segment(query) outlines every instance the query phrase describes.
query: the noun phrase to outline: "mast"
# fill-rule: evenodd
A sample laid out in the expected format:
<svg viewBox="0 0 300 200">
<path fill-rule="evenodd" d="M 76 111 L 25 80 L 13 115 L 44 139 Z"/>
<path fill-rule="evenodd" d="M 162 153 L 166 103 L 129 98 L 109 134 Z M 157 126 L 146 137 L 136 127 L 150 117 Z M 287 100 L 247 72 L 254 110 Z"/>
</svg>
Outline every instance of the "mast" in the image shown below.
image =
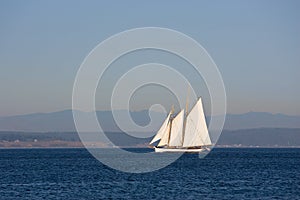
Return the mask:
<svg viewBox="0 0 300 200">
<path fill-rule="evenodd" d="M 172 105 L 170 113 L 171 113 L 170 117 L 169 121 L 170 119 L 170 127 L 168 131 L 168 140 L 167 145 L 169 146 L 170 139 L 171 133 L 172 123 L 173 119 L 171 119 L 172 116 L 174 112 L 174 105 Z"/>
<path fill-rule="evenodd" d="M 189 99 L 190 87 L 188 87 L 186 102 L 185 114 L 183 123 L 183 127 L 182 140 L 182 144 L 183 146 L 185 133 L 186 125 L 187 117 L 188 113 Z"/>
</svg>

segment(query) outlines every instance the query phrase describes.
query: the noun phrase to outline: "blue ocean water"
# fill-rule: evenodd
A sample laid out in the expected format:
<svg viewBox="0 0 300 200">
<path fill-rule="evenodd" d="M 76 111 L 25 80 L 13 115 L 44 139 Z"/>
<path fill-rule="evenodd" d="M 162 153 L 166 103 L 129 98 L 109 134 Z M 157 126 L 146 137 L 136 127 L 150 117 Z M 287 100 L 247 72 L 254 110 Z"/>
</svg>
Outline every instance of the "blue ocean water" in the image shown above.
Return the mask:
<svg viewBox="0 0 300 200">
<path fill-rule="evenodd" d="M 160 170 L 143 174 L 133 174 L 120 172 L 107 167 L 94 158 L 84 149 L 0 149 L 0 199 L 10 200 L 27 199 L 127 199 L 300 199 L 300 149 L 237 149 L 222 148 L 213 149 L 211 153 L 203 159 L 199 159 L 197 154 L 186 154 L 170 165 Z M 135 149 L 136 152 L 148 150 L 142 149 Z"/>
</svg>

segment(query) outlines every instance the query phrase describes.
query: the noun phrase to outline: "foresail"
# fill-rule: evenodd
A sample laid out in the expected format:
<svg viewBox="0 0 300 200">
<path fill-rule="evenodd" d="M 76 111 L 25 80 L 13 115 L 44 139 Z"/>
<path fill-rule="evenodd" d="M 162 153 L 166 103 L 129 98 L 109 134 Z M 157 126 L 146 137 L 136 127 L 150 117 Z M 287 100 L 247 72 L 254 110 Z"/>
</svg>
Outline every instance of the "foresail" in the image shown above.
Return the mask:
<svg viewBox="0 0 300 200">
<path fill-rule="evenodd" d="M 160 147 L 163 146 L 167 146 L 168 144 L 170 132 L 170 123 L 167 123 L 167 127 L 164 134 L 163 135 L 158 145 L 156 145 Z"/>
<path fill-rule="evenodd" d="M 172 124 L 170 136 L 169 146 L 182 146 L 182 140 L 183 126 L 184 114 L 184 110 L 180 110 L 182 111 L 173 119 Z"/>
<path fill-rule="evenodd" d="M 183 147 L 190 147 L 207 145 L 211 145 L 211 142 L 208 131 L 204 114 L 203 109 L 202 101 L 200 97 L 198 101 L 196 104 L 188 115 L 186 121 L 186 125 L 184 138 Z"/>
<path fill-rule="evenodd" d="M 170 112 L 167 117 L 166 119 L 157 133 L 150 143 L 151 144 L 161 139 L 166 132 L 167 130 L 167 126 L 169 122 L 170 118 L 171 112 Z"/>
</svg>

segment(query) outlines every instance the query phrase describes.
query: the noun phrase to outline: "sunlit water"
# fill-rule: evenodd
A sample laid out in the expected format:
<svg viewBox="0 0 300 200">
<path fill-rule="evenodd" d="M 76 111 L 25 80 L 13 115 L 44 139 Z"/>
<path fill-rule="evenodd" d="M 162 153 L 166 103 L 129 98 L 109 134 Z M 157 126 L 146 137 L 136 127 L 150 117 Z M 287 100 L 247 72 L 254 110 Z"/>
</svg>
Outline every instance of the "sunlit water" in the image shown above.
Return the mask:
<svg viewBox="0 0 300 200">
<path fill-rule="evenodd" d="M 205 159 L 199 159 L 197 154 L 186 154 L 170 166 L 154 172 L 143 174 L 135 174 L 125 173 L 108 168 L 95 159 L 85 149 L 0 149 L 0 199 L 99 199 L 111 198 L 122 199 L 239 199 L 300 199 L 300 149 L 214 149 Z M 135 149 L 136 152 L 145 152 L 147 149 Z"/>
</svg>

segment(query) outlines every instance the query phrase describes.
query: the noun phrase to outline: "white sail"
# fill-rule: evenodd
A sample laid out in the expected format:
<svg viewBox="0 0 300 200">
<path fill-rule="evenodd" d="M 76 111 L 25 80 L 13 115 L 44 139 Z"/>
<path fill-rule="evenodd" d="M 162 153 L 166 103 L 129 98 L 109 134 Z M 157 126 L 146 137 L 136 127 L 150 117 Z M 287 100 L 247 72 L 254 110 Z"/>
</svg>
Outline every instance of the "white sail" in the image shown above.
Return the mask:
<svg viewBox="0 0 300 200">
<path fill-rule="evenodd" d="M 167 123 L 167 126 L 165 130 L 164 134 L 163 134 L 161 139 L 157 146 L 161 147 L 163 146 L 167 146 L 168 144 L 170 133 L 170 123 L 171 122 Z"/>
<path fill-rule="evenodd" d="M 167 117 L 166 119 L 157 133 L 150 143 L 151 144 L 161 139 L 166 132 L 167 130 L 169 133 L 169 129 L 168 131 L 167 128 L 170 118 L 171 112 L 170 112 Z"/>
<path fill-rule="evenodd" d="M 182 111 L 173 119 L 172 124 L 170 136 L 169 146 L 182 146 L 182 140 L 183 126 L 184 114 L 184 110 L 180 110 Z"/>
<path fill-rule="evenodd" d="M 211 145 L 211 142 L 208 131 L 204 114 L 203 109 L 202 101 L 200 97 L 198 101 L 196 104 L 188 115 L 186 121 L 186 126 L 184 136 L 183 147 L 191 147 L 207 145 Z"/>
</svg>

